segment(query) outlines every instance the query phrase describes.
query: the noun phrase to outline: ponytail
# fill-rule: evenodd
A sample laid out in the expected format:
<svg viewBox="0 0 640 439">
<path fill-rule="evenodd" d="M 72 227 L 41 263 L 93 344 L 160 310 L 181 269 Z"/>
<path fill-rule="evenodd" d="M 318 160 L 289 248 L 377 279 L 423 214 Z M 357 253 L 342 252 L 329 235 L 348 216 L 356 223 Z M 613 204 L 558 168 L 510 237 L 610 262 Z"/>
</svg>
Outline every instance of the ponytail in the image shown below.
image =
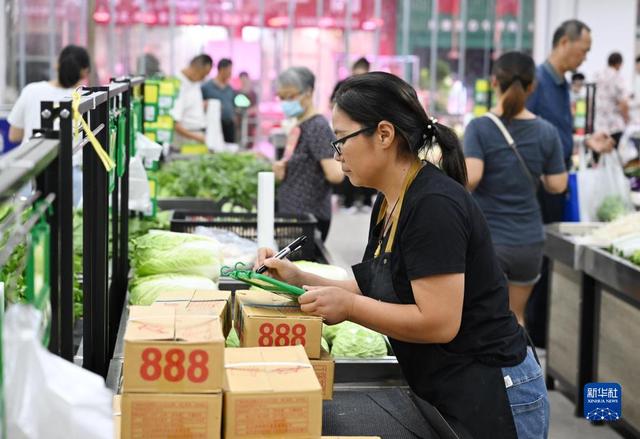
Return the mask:
<svg viewBox="0 0 640 439">
<path fill-rule="evenodd" d="M 520 79 L 517 76 L 503 93 L 502 110 L 503 110 L 502 117 L 508 121 L 510 121 L 519 113 L 524 109 L 526 101 L 527 95 Z"/>
<path fill-rule="evenodd" d="M 525 108 L 526 99 L 531 90 L 528 90 L 535 79 L 535 64 L 532 58 L 528 55 L 521 52 L 514 51 L 505 53 L 496 60 L 493 69 L 493 74 L 498 84 L 499 89 L 502 94 L 502 107 L 503 111 L 502 118 L 510 121 Z"/>
<path fill-rule="evenodd" d="M 441 159 L 439 165 L 441 169 L 445 174 L 464 186 L 466 186 L 468 181 L 466 164 L 464 154 L 458 138 L 454 131 L 442 124 L 432 117 L 427 125 L 423 135 L 425 141 L 420 150 L 429 151 L 433 146 L 434 139 L 440 148 L 441 154 Z"/>
</svg>

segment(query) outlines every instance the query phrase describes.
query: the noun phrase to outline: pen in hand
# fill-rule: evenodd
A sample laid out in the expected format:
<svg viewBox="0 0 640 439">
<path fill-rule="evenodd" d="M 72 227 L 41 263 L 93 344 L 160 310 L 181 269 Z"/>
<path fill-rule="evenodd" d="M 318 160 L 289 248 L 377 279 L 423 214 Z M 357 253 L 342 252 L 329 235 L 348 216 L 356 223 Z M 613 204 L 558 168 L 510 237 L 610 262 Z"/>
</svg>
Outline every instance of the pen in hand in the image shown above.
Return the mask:
<svg viewBox="0 0 640 439">
<path fill-rule="evenodd" d="M 283 259 L 287 257 L 292 253 L 300 249 L 306 240 L 306 235 L 302 235 L 286 246 L 275 255 L 274 254 L 273 258 L 278 259 Z M 266 272 L 268 268 L 263 264 L 255 271 L 260 274 Z"/>
</svg>

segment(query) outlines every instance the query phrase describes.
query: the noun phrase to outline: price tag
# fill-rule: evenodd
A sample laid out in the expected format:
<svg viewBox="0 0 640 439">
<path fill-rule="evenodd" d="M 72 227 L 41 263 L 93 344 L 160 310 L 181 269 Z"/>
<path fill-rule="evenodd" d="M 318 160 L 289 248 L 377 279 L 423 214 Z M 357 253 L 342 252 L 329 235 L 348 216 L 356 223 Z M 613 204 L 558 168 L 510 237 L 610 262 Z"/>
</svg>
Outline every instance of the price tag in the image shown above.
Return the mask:
<svg viewBox="0 0 640 439">
<path fill-rule="evenodd" d="M 150 104 L 157 104 L 159 96 L 159 84 L 149 81 L 144 85 L 144 97 L 145 105 Z"/>
<path fill-rule="evenodd" d="M 122 178 L 125 172 L 126 162 L 126 145 L 125 143 L 126 131 L 127 113 L 125 109 L 120 114 L 117 121 L 117 145 L 116 164 L 117 174 L 119 178 Z"/>
<path fill-rule="evenodd" d="M 157 190 L 158 184 L 157 177 L 153 176 L 154 177 L 149 177 L 148 181 L 150 194 L 151 204 L 152 208 L 151 209 L 150 217 L 155 218 L 157 214 L 158 207 L 157 206 Z"/>
<path fill-rule="evenodd" d="M 117 130 L 116 121 L 110 118 L 109 127 L 109 150 L 108 152 L 110 157 L 116 165 L 116 168 L 112 169 L 109 173 L 109 177 L 108 190 L 111 194 L 115 188 L 115 182 L 117 163 Z"/>
<path fill-rule="evenodd" d="M 43 313 L 42 330 L 42 337 L 43 345 L 47 346 L 49 342 L 51 317 L 50 290 L 50 227 L 43 219 L 31 230 L 29 241 L 30 242 L 26 269 L 27 277 L 26 300 Z"/>
<path fill-rule="evenodd" d="M 199 155 L 207 154 L 208 153 L 208 149 L 206 145 L 204 144 L 186 144 L 182 146 L 180 151 L 182 155 L 183 154 L 188 155 L 188 154 Z"/>
<path fill-rule="evenodd" d="M 160 86 L 159 93 L 162 96 L 166 96 L 171 97 L 175 96 L 176 92 L 176 88 L 175 84 L 173 80 L 167 79 L 169 80 L 164 80 L 160 82 Z"/>
</svg>

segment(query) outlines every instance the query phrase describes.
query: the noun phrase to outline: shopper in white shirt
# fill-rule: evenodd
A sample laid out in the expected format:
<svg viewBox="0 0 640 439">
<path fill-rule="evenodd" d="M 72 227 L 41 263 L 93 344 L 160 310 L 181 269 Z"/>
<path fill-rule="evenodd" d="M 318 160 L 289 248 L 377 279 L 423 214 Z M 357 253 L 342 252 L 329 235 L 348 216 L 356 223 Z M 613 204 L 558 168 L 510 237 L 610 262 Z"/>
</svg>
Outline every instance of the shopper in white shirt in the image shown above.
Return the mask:
<svg viewBox="0 0 640 439">
<path fill-rule="evenodd" d="M 204 104 L 201 88 L 201 83 L 209 74 L 211 70 L 213 62 L 211 57 L 205 54 L 201 54 L 193 58 L 188 67 L 179 72 L 177 76 L 181 82 L 179 94 L 171 113 L 175 121 L 175 146 L 179 146 L 186 143 L 205 143 L 205 130 L 206 126 Z"/>
<path fill-rule="evenodd" d="M 629 121 L 629 114 L 628 93 L 624 85 L 624 79 L 620 73 L 623 60 L 620 53 L 614 52 L 608 56 L 608 67 L 597 76 L 596 81 L 595 129 L 597 131 L 603 131 L 610 135 L 614 139 L 616 148 L 621 137 Z"/>
<path fill-rule="evenodd" d="M 57 69 L 58 74 L 56 79 L 31 83 L 24 87 L 7 119 L 10 126 L 9 133 L 9 139 L 13 142 L 26 143 L 32 135 L 34 130 L 41 128 L 41 114 L 40 105 L 42 101 L 52 101 L 56 102 L 71 98 L 72 92 L 88 78 L 90 71 L 90 56 L 85 48 L 73 45 L 68 45 L 59 53 Z M 78 205 L 81 199 L 82 191 L 82 152 L 80 151 L 73 156 L 73 197 L 74 205 Z M 20 195 L 27 195 L 32 187 L 28 184 L 20 191 Z M 54 129 L 58 128 L 59 124 L 56 119 Z"/>
<path fill-rule="evenodd" d="M 86 49 L 73 45 L 68 45 L 60 52 L 58 60 L 58 75 L 56 79 L 31 83 L 24 87 L 7 119 L 10 126 L 9 139 L 13 142 L 20 142 L 24 143 L 31 137 L 34 130 L 40 128 L 40 102 L 45 101 L 60 101 L 66 98 L 70 98 L 72 93 L 81 83 L 87 79 L 90 71 L 90 58 Z"/>
</svg>

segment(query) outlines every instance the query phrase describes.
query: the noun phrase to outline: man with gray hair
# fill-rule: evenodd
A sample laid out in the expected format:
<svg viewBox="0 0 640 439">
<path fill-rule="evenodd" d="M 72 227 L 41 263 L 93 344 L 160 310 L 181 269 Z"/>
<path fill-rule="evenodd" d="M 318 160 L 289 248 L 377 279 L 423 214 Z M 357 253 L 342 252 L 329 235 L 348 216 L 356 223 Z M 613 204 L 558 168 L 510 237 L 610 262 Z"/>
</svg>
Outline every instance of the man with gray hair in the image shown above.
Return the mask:
<svg viewBox="0 0 640 439">
<path fill-rule="evenodd" d="M 573 151 L 573 120 L 570 99 L 570 86 L 564 75 L 569 72 L 575 72 L 584 61 L 591 47 L 591 30 L 586 24 L 578 20 L 572 19 L 564 22 L 555 30 L 552 42 L 552 50 L 546 61 L 537 67 L 536 74 L 537 85 L 526 104 L 528 110 L 544 118 L 557 128 L 562 143 L 564 160 L 568 171 L 571 167 L 571 158 Z M 548 259 L 544 258 L 541 277 L 535 287 L 527 307 L 527 327 L 536 346 L 544 347 L 546 332 L 548 285 Z M 538 194 L 544 224 L 562 221 L 565 201 L 565 194 L 551 194 L 540 188 Z M 585 145 L 596 152 L 612 150 L 613 142 L 610 136 L 601 131 L 585 138 Z"/>
</svg>

